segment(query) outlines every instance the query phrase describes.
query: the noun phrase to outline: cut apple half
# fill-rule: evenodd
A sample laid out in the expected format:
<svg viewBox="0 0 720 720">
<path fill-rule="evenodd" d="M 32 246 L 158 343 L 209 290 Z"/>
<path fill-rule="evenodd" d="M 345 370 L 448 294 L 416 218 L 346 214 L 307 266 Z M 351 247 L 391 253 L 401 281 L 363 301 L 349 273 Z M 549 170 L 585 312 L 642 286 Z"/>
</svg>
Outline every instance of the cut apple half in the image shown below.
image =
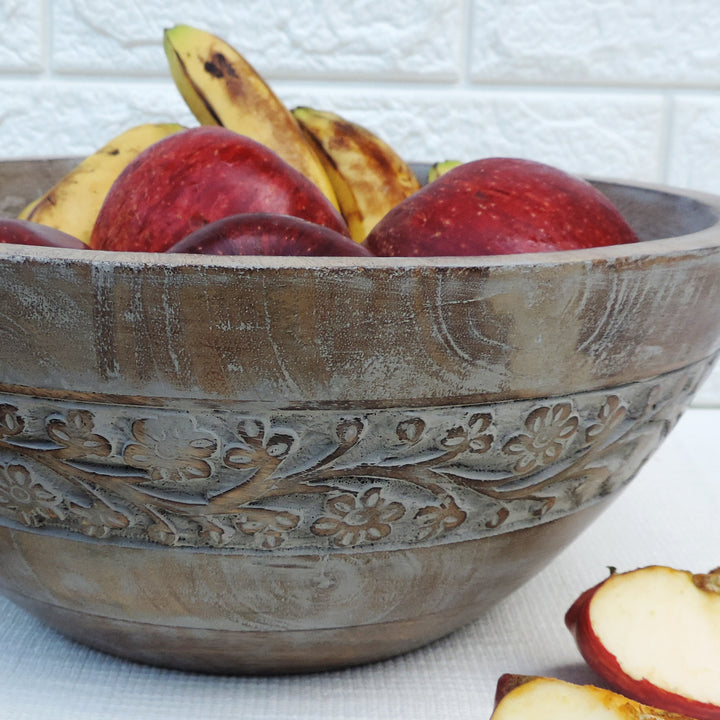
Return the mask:
<svg viewBox="0 0 720 720">
<path fill-rule="evenodd" d="M 590 685 L 579 685 L 553 678 L 526 676 L 506 674 L 498 680 L 495 708 L 491 720 L 579 720 L 688 720 L 684 716 L 636 702 L 612 691 Z"/>
<path fill-rule="evenodd" d="M 624 573 L 615 573 L 581 595 L 567 612 L 565 620 L 587 664 L 614 689 L 641 702 L 702 720 L 720 720 L 720 568 L 703 575 L 661 566 L 649 566 Z"/>
</svg>

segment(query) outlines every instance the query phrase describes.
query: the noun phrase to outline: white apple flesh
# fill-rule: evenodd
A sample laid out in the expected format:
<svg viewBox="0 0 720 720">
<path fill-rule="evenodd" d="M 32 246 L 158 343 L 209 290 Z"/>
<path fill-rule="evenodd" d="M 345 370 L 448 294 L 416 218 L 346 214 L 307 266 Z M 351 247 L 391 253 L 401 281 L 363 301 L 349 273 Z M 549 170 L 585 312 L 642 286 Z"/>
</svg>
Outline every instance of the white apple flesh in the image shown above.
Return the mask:
<svg viewBox="0 0 720 720">
<path fill-rule="evenodd" d="M 565 620 L 585 660 L 611 687 L 636 700 L 702 720 L 720 720 L 720 569 L 707 574 L 698 574 L 661 566 L 650 566 L 625 573 L 616 573 L 581 595 L 566 614 Z"/>
<path fill-rule="evenodd" d="M 590 685 L 578 685 L 554 678 L 503 675 L 499 681 L 495 707 L 491 720 L 671 720 L 679 720 L 686 717 L 633 701 L 615 692 Z"/>
</svg>

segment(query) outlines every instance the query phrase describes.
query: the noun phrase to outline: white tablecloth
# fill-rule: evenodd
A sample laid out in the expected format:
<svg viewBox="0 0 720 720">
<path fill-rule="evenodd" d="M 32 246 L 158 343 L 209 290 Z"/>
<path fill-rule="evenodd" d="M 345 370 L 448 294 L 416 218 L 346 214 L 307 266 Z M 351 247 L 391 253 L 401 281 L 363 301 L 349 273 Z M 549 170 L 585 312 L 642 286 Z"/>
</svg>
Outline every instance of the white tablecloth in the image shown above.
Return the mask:
<svg viewBox="0 0 720 720">
<path fill-rule="evenodd" d="M 535 578 L 477 622 L 428 647 L 388 661 L 338 672 L 282 677 L 235 677 L 211 676 L 158 669 L 104 655 L 63 638 L 9 602 L 0 597 L 0 719 L 79 720 L 86 718 L 116 720 L 224 718 L 263 719 L 275 718 L 369 720 L 490 718 L 496 679 L 504 672 L 550 675 L 573 681 L 601 683 L 582 661 L 563 622 L 564 613 L 577 594 L 607 575 L 610 564 L 623 571 L 654 562 L 702 572 L 720 565 L 720 410 L 694 408 L 689 410 L 654 457 L 598 521 Z"/>
</svg>

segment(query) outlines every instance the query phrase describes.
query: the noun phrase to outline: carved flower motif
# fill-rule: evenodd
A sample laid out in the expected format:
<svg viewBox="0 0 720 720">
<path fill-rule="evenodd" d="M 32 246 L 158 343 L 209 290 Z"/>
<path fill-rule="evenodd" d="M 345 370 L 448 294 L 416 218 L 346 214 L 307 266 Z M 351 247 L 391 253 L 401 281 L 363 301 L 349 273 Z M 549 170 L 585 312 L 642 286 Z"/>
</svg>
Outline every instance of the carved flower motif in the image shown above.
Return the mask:
<svg viewBox="0 0 720 720">
<path fill-rule="evenodd" d="M 491 414 L 487 413 L 477 413 L 472 415 L 468 423 L 470 431 L 469 440 L 469 452 L 480 454 L 487 452 L 491 447 L 493 440 L 493 435 L 489 432 L 493 419 Z"/>
<path fill-rule="evenodd" d="M 587 428 L 586 433 L 586 441 L 590 443 L 595 441 L 597 437 L 610 432 L 616 428 L 625 418 L 627 414 L 627 409 L 621 402 L 617 396 L 609 396 L 601 408 L 598 414 L 598 422 Z"/>
<path fill-rule="evenodd" d="M 202 435 L 192 430 L 184 431 L 178 427 L 166 428 L 150 420 L 137 420 L 132 425 L 132 433 L 136 443 L 129 444 L 123 451 L 123 459 L 130 466 L 148 471 L 151 480 L 177 483 L 182 481 L 205 479 L 211 475 L 212 468 L 207 459 L 216 451 L 217 443 L 214 438 Z"/>
<path fill-rule="evenodd" d="M 63 515 L 61 504 L 62 498 L 56 494 L 41 482 L 33 478 L 27 468 L 21 465 L 15 464 L 0 469 L 0 506 L 15 512 L 19 520 L 27 526 L 38 526 L 42 520 L 54 520 L 61 519 Z"/>
<path fill-rule="evenodd" d="M 489 450 L 493 441 L 493 436 L 491 432 L 486 432 L 491 429 L 492 415 L 485 413 L 475 413 L 469 418 L 467 426 L 461 425 L 449 429 L 441 440 L 441 445 L 451 452 L 464 451 L 481 454 Z"/>
<path fill-rule="evenodd" d="M 327 503 L 328 514 L 320 518 L 312 525 L 311 530 L 317 536 L 331 536 L 336 544 L 345 547 L 351 547 L 365 541 L 374 542 L 388 536 L 391 531 L 391 524 L 404 516 L 405 510 L 404 506 L 397 502 L 387 502 L 381 495 L 381 488 L 375 487 L 368 490 L 358 497 L 349 493 L 345 493 L 332 497 Z"/>
<path fill-rule="evenodd" d="M 559 403 L 551 407 L 545 406 L 537 408 L 530 413 L 525 422 L 526 433 L 519 434 L 507 442 L 502 450 L 507 454 L 519 456 L 512 470 L 519 474 L 524 474 L 551 464 L 559 459 L 571 438 L 577 433 L 579 421 L 578 417 L 572 413 L 572 406 L 568 403 Z"/>
<path fill-rule="evenodd" d="M 234 524 L 242 532 L 253 537 L 254 544 L 261 549 L 272 549 L 278 547 L 284 543 L 289 532 L 297 527 L 300 519 L 297 515 L 287 512 L 272 513 L 268 511 L 256 513 L 247 512 L 238 516 Z"/>
<path fill-rule="evenodd" d="M 94 417 L 89 411 L 79 410 L 70 410 L 64 419 L 53 418 L 47 422 L 47 431 L 50 438 L 62 448 L 59 456 L 67 458 L 82 458 L 87 456 L 106 457 L 111 454 L 111 445 L 107 439 L 93 432 L 94 426 Z"/>
<path fill-rule="evenodd" d="M 253 465 L 263 465 L 267 463 L 276 465 L 290 453 L 295 442 L 295 438 L 286 433 L 268 433 L 266 426 L 262 421 L 254 419 L 247 419 L 240 423 L 236 433 L 243 444 L 230 447 L 225 454 L 223 461 L 228 467 L 241 469 Z"/>
<path fill-rule="evenodd" d="M 441 500 L 440 504 L 435 506 L 428 506 L 421 509 L 416 513 L 415 518 L 421 526 L 417 538 L 421 542 L 441 535 L 457 528 L 465 521 L 467 516 L 466 512 L 460 509 L 452 496 L 446 495 Z"/>
</svg>

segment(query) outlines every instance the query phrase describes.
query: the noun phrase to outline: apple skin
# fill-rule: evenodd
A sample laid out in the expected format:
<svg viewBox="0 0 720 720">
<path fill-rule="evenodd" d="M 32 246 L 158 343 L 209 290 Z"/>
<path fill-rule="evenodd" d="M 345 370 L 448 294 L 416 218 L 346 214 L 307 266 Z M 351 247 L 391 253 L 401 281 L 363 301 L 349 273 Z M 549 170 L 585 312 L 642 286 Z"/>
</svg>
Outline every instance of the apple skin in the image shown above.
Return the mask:
<svg viewBox="0 0 720 720">
<path fill-rule="evenodd" d="M 124 170 L 114 182 L 102 206 L 91 236 L 90 245 L 93 249 L 162 252 L 201 226 L 227 216 L 245 212 L 268 212 L 296 216 L 328 227 L 342 234 L 348 234 L 347 225 L 339 213 L 317 186 L 264 145 L 223 127 L 201 126 L 183 130 L 159 141 L 142 151 Z"/>
<path fill-rule="evenodd" d="M 0 219 L 0 243 L 76 249 L 87 249 L 87 245 L 77 238 L 56 228 L 25 220 L 10 218 L 8 219 Z"/>
<path fill-rule="evenodd" d="M 227 255 L 306 256 L 371 256 L 370 251 L 345 235 L 324 226 L 291 216 L 265 213 L 244 213 L 219 219 L 201 227 L 167 250 L 170 253 L 181 253 Z"/>
<path fill-rule="evenodd" d="M 572 635 L 582 656 L 589 666 L 614 689 L 635 700 L 668 711 L 700 720 L 720 720 L 720 706 L 695 700 L 659 687 L 646 679 L 638 680 L 625 673 L 615 655 L 608 651 L 592 627 L 590 616 L 590 607 L 593 599 L 602 586 L 611 579 L 614 573 L 607 578 L 581 593 L 565 614 L 565 624 Z M 711 575 L 717 575 L 720 583 L 720 569 L 712 571 Z M 658 566 L 650 566 L 632 572 L 639 572 L 646 569 L 652 569 Z"/>
<path fill-rule="evenodd" d="M 363 242 L 377 256 L 474 256 L 567 250 L 636 242 L 637 236 L 610 200 L 588 182 L 543 163 L 516 158 L 486 158 L 462 164 L 446 172 L 389 211 Z"/>
</svg>

